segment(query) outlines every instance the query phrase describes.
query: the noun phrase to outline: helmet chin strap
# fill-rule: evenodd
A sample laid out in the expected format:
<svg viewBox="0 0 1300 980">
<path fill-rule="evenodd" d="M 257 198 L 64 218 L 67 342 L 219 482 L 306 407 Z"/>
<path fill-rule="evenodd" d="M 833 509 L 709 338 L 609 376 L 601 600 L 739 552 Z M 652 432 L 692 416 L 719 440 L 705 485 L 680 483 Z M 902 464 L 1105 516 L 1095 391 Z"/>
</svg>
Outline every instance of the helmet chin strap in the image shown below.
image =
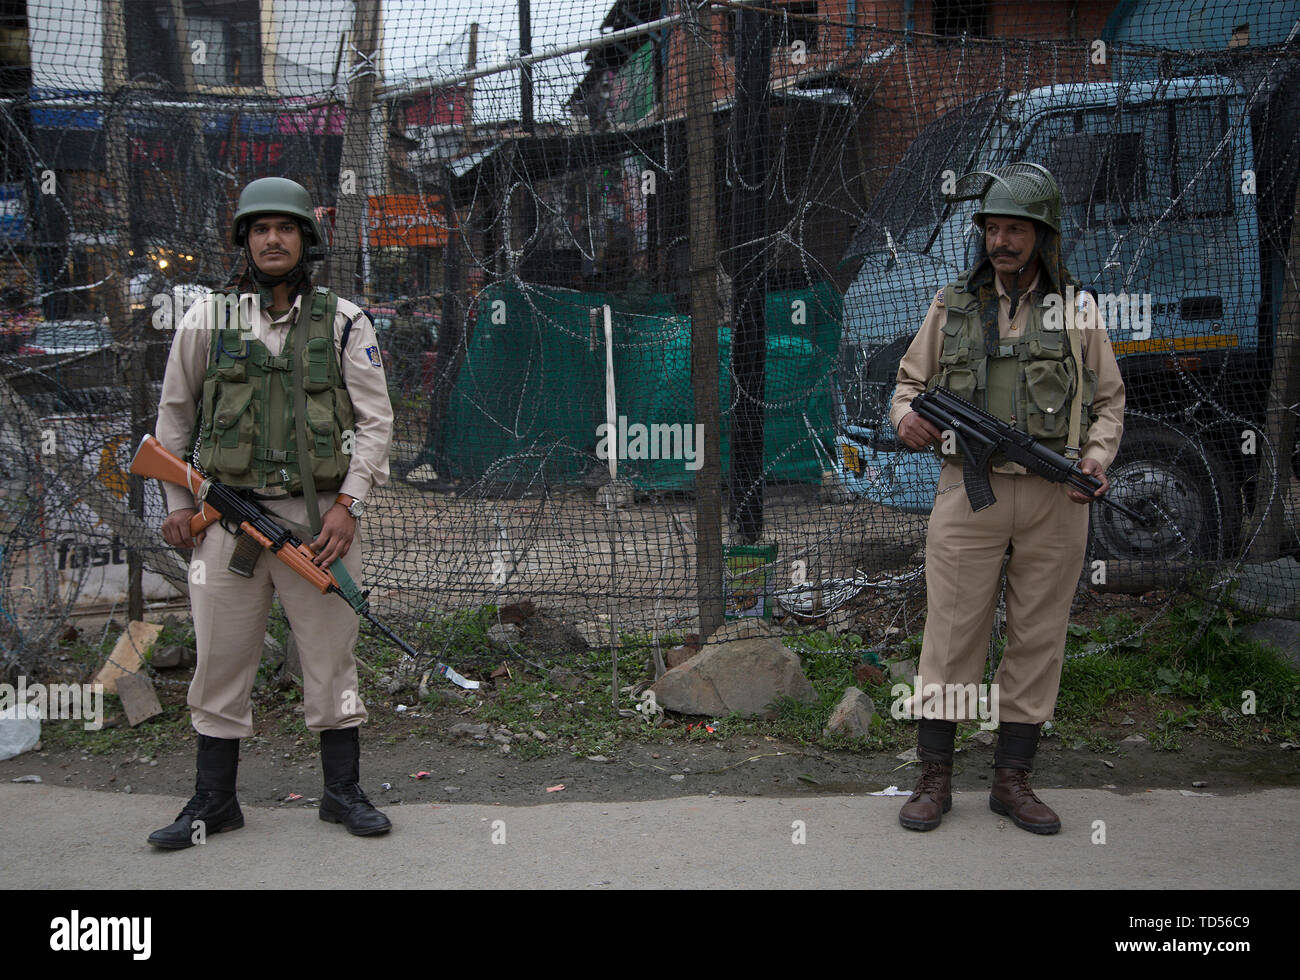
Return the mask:
<svg viewBox="0 0 1300 980">
<path fill-rule="evenodd" d="M 250 249 L 246 245 L 245 250 L 246 260 L 253 279 L 260 286 L 269 289 L 284 283 L 295 285 L 303 279 L 306 273 L 305 248 L 295 266 L 283 275 L 273 275 L 262 270 L 255 262 Z"/>
</svg>

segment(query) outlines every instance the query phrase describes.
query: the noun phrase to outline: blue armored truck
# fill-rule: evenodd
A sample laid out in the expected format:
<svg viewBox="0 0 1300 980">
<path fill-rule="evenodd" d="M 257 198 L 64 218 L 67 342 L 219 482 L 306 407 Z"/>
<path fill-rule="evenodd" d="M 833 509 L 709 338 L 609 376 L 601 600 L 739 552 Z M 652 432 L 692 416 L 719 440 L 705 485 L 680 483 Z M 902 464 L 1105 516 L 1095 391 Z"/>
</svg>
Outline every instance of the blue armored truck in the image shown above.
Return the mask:
<svg viewBox="0 0 1300 980">
<path fill-rule="evenodd" d="M 849 258 L 862 263 L 845 295 L 838 391 L 837 475 L 843 488 L 881 504 L 916 513 L 929 512 L 940 462 L 933 453 L 911 453 L 899 442 L 887 415 L 899 362 L 938 290 L 975 262 L 979 231 L 970 220 L 978 202 L 953 203 L 944 196 L 961 174 L 1024 160 L 1043 164 L 1055 175 L 1063 195 L 1062 254 L 1073 275 L 1095 295 L 1124 376 L 1128 400 L 1125 438 L 1108 473 L 1116 499 L 1159 518 L 1150 529 L 1093 507 L 1092 549 L 1100 557 L 1165 560 L 1182 556 L 1215 557 L 1234 547 L 1251 494 L 1276 321 L 1284 288 L 1285 242 L 1274 219 L 1261 235 L 1261 214 L 1289 216 L 1295 187 L 1294 78 L 1287 82 L 1266 66 L 1249 79 L 1222 74 L 1049 86 L 1019 93 L 991 92 L 940 117 L 919 135 L 876 196 L 850 247 Z M 1264 124 L 1289 155 L 1260 145 L 1256 129 Z M 1279 132 L 1289 111 L 1291 132 Z"/>
</svg>

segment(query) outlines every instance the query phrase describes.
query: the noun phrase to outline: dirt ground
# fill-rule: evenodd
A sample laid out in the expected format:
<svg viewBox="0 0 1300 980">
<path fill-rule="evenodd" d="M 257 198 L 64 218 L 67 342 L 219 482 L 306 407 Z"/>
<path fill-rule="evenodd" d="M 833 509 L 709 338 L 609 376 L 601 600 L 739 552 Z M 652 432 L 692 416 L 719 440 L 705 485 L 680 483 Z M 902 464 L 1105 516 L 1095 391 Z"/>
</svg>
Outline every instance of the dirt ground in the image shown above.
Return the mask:
<svg viewBox="0 0 1300 980">
<path fill-rule="evenodd" d="M 898 757 L 916 743 L 912 732 L 888 718 L 888 704 L 876 704 L 889 726 L 888 751 L 833 750 L 722 724 L 718 735 L 686 730 L 696 719 L 672 716 L 670 728 L 648 729 L 639 718 L 612 719 L 607 693 L 543 694 L 545 709 L 515 705 L 511 731 L 493 723 L 477 738 L 452 734 L 452 725 L 487 723 L 493 701 L 510 701 L 511 683 L 524 683 L 526 671 L 514 660 L 516 675 L 473 695 L 439 681 L 434 704 L 408 688 L 388 696 L 380 692 L 380 671 L 368 666 L 363 684 L 370 720 L 362 730 L 362 785 L 377 805 L 443 802 L 525 805 L 561 800 L 615 802 L 716 794 L 740 797 L 878 793 L 893 785 L 910 793 L 919 766 Z M 1126 794 L 1161 788 L 1229 796 L 1265 787 L 1300 785 L 1300 753 L 1278 743 L 1233 745 L 1192 732 L 1182 733 L 1176 752 L 1124 740 L 1156 728 L 1155 710 L 1137 703 L 1110 712 L 1080 738 L 1049 734 L 1041 744 L 1034 784 L 1049 800 L 1052 787 L 1103 788 Z M 84 734 L 78 721 L 46 722 L 43 748 L 0 763 L 0 780 L 36 775 L 45 783 L 106 792 L 154 793 L 188 799 L 194 785 L 194 741 L 185 700 L 191 669 L 154 670 L 154 682 L 165 713 L 131 730 L 114 700 L 106 704 L 106 732 Z M 317 737 L 305 731 L 300 704 L 262 678 L 254 692 L 255 735 L 242 744 L 238 797 L 250 806 L 315 806 L 322 789 Z M 1163 600 L 1089 594 L 1073 619 L 1087 624 L 1123 610 L 1142 623 L 1165 607 Z M 956 789 L 973 792 L 989 784 L 993 749 L 962 733 L 954 775 Z M 894 604 L 864 602 L 853 627 L 866 638 L 905 633 L 911 627 Z M 452 661 L 471 676 L 487 678 L 500 657 L 475 663 Z M 84 667 L 69 661 L 65 681 L 85 680 Z M 581 744 L 587 732 L 603 749 Z"/>
<path fill-rule="evenodd" d="M 442 707 L 396 713 L 394 703 L 371 703 L 372 720 L 362 731 L 362 784 L 376 804 L 458 802 L 515 805 L 541 804 L 558 799 L 585 801 L 646 800 L 690 795 L 789 796 L 874 793 L 893 785 L 911 790 L 918 767 L 889 754 L 829 751 L 762 736 L 686 737 L 687 719 L 636 740 L 624 740 L 600 762 L 565 751 L 530 760 L 502 752 L 495 727 L 481 740 L 448 734 L 451 724 L 469 720 L 454 695 Z M 1107 751 L 1063 744 L 1058 736 L 1043 739 L 1034 787 L 1111 788 L 1126 795 L 1160 787 L 1229 796 L 1266 786 L 1300 786 L 1300 753 L 1275 744 L 1237 747 L 1189 734 L 1178 751 L 1160 751 L 1149 744 L 1119 744 L 1145 723 L 1124 727 L 1118 715 L 1096 732 L 1115 746 Z M 160 739 L 145 732 L 150 723 L 121 733 L 110 751 L 99 753 L 66 744 L 0 762 L 0 780 L 36 774 L 46 783 L 107 792 L 156 793 L 188 798 L 194 783 L 194 745 L 177 718 L 168 728 L 175 735 Z M 239 799 L 251 805 L 313 806 L 321 793 L 321 778 L 316 739 L 285 711 L 265 713 L 241 748 Z M 992 748 L 967 742 L 957 753 L 955 788 L 971 792 L 989 784 Z M 164 688 L 164 703 L 184 702 L 184 682 L 173 673 Z M 80 727 L 78 721 L 51 723 Z"/>
</svg>

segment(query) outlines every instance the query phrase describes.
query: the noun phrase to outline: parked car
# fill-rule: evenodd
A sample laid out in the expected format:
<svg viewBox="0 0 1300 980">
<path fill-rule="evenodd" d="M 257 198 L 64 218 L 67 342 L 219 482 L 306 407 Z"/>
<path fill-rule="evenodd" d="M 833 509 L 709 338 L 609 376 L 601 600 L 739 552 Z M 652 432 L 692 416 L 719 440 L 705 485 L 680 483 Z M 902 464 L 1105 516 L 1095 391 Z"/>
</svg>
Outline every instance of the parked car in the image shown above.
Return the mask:
<svg viewBox="0 0 1300 980">
<path fill-rule="evenodd" d="M 23 345 L 16 351 L 20 355 L 61 354 L 95 351 L 110 347 L 113 338 L 106 317 L 99 321 L 88 320 L 45 321 L 37 325 Z"/>
</svg>

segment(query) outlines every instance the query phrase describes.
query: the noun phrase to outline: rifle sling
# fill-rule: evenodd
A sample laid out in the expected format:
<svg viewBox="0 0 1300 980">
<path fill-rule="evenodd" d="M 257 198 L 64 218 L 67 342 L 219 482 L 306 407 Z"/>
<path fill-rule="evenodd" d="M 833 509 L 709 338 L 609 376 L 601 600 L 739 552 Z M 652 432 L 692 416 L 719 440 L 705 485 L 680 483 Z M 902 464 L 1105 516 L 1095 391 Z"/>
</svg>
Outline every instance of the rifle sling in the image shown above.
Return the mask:
<svg viewBox="0 0 1300 980">
<path fill-rule="evenodd" d="M 295 350 L 292 357 L 292 382 L 294 390 L 294 411 L 296 431 L 297 460 L 311 533 L 313 539 L 319 534 L 322 526 L 312 470 L 311 456 L 307 435 L 307 419 L 304 383 L 303 356 Z"/>
<path fill-rule="evenodd" d="M 332 563 L 329 570 L 337 580 L 341 591 L 344 597 L 359 615 L 366 615 L 370 609 L 366 597 L 360 590 L 344 565 L 341 558 Z"/>
<path fill-rule="evenodd" d="M 1079 329 L 1067 322 L 1066 331 L 1076 368 L 1076 390 L 1071 404 L 1068 436 L 1063 455 L 1074 463 L 1081 459 L 1080 437 L 1082 404 L 1084 383 L 1084 366 Z"/>
</svg>

